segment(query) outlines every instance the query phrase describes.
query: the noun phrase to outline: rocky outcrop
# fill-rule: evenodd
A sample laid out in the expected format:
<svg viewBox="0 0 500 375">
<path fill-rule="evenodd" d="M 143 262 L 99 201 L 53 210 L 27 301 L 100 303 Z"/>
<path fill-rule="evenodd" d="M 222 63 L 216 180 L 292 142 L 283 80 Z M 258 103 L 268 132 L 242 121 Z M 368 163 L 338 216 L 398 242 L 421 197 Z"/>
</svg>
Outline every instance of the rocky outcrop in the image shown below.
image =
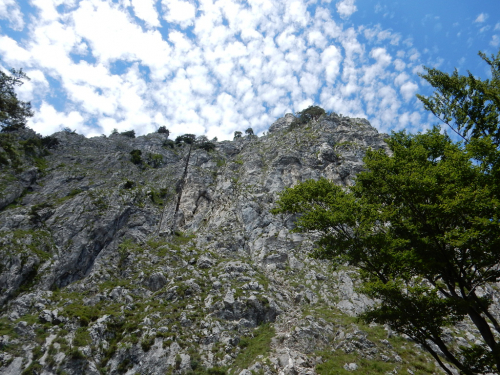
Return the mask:
<svg viewBox="0 0 500 375">
<path fill-rule="evenodd" d="M 194 147 L 183 145 L 172 147 L 163 133 L 133 138 L 117 135 L 88 138 L 68 132 L 55 133 L 60 144 L 46 156 L 43 171 L 26 162 L 26 169 L 14 175 L 31 190 L 25 194 L 12 193 L 14 185 L 2 185 L 2 197 L 16 196 L 18 204 L 5 207 L 0 213 L 0 353 L 0 373 L 135 374 L 154 374 L 214 371 L 247 374 L 251 372 L 297 374 L 367 370 L 372 363 L 388 372 L 437 371 L 432 358 L 404 338 L 392 336 L 384 327 L 363 327 L 353 317 L 373 302 L 356 291 L 357 272 L 347 267 L 332 272 L 329 263 L 308 258 L 314 238 L 289 232 L 294 226 L 294 217 L 274 216 L 269 213 L 280 191 L 306 179 L 328 178 L 343 186 L 351 185 L 356 174 L 363 169 L 362 158 L 367 148 L 386 149 L 384 138 L 366 120 L 330 115 L 291 130 L 292 114 L 274 122 L 265 137 L 249 136 L 217 143 L 213 152 Z M 140 161 L 130 159 L 133 150 L 140 150 Z M 4 167 L 2 176 L 15 173 Z"/>
</svg>

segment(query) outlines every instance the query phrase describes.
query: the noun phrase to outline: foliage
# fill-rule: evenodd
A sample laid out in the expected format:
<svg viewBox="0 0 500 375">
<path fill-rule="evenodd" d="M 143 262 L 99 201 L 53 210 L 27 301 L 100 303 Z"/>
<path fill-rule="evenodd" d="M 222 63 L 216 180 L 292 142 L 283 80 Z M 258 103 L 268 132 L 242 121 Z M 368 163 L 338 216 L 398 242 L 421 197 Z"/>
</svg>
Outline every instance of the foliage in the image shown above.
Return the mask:
<svg viewBox="0 0 500 375">
<path fill-rule="evenodd" d="M 208 152 L 212 151 L 216 148 L 215 144 L 209 141 L 203 141 L 205 142 L 201 142 L 196 145 L 197 147 L 198 148 L 203 149 Z"/>
<path fill-rule="evenodd" d="M 163 162 L 163 156 L 160 154 L 149 153 L 147 159 L 147 164 L 154 168 L 157 168 L 161 166 Z"/>
<path fill-rule="evenodd" d="M 50 136 L 44 136 L 46 137 L 42 137 L 41 140 L 42 145 L 48 149 L 51 149 L 55 148 L 59 145 L 59 141 L 56 137 Z"/>
<path fill-rule="evenodd" d="M 130 152 L 131 157 L 131 161 L 135 164 L 139 164 L 138 165 L 142 163 L 141 154 L 142 156 L 142 151 L 140 150 L 134 150 Z"/>
<path fill-rule="evenodd" d="M 465 375 L 500 371 L 500 325 L 492 311 L 492 301 L 481 291 L 489 284 L 500 280 L 498 265 L 500 258 L 500 118 L 500 53 L 490 59 L 480 52 L 480 56 L 491 66 L 492 79 L 483 81 L 471 75 L 461 76 L 456 71 L 451 75 L 430 68 L 421 76 L 437 89 L 432 97 L 419 96 L 425 107 L 463 138 L 464 143 L 454 143 L 436 127 L 424 134 L 410 135 L 403 132 L 393 134 L 388 141 L 392 156 L 380 151 L 368 150 L 364 159 L 367 170 L 357 176 L 355 185 L 346 191 L 327 180 L 307 181 L 283 192 L 273 212 L 299 214 L 295 231 L 314 231 L 320 235 L 314 255 L 338 262 L 348 262 L 360 268 L 365 281 L 363 291 L 380 302 L 361 317 L 366 321 L 390 325 L 394 330 L 406 334 L 429 351 L 447 373 L 451 374 L 433 348 L 431 342 Z M 461 321 L 467 316 L 471 320 L 482 340 L 469 347 L 454 347 L 443 339 L 443 328 Z"/>
<path fill-rule="evenodd" d="M 124 189 L 131 189 L 135 186 L 135 182 L 128 180 L 127 180 L 123 186 Z"/>
<path fill-rule="evenodd" d="M 121 135 L 131 138 L 135 138 L 136 134 L 135 136 L 135 131 L 133 130 L 128 130 L 130 131 L 125 131 L 120 133 Z"/>
<path fill-rule="evenodd" d="M 234 134 L 234 139 L 238 139 L 242 137 L 242 132 L 240 131 L 235 131 Z"/>
<path fill-rule="evenodd" d="M 240 340 L 239 345 L 242 350 L 236 358 L 234 362 L 234 368 L 242 370 L 250 366 L 257 356 L 269 354 L 272 339 L 275 335 L 275 329 L 268 324 L 264 324 L 255 329 L 253 333 L 253 337 L 247 338 L 243 338 Z"/>
<path fill-rule="evenodd" d="M 472 139 L 480 139 L 489 138 L 494 145 L 500 146 L 500 50 L 496 56 L 489 58 L 483 53 L 479 53 L 480 57 L 491 67 L 492 79 L 481 80 L 475 77 L 470 71 L 466 76 L 460 75 L 456 69 L 451 75 L 432 68 L 425 67 L 426 74 L 421 74 L 422 78 L 429 82 L 436 90 L 431 97 L 417 96 L 424 103 L 424 108 L 430 111 L 439 119 L 468 142 Z"/>
<path fill-rule="evenodd" d="M 291 129 L 295 128 L 298 126 L 303 125 L 307 123 L 312 120 L 318 120 L 322 115 L 326 113 L 324 109 L 318 106 L 309 106 L 309 107 L 299 112 L 298 112 L 296 117 L 293 121 L 290 126 Z"/>
<path fill-rule="evenodd" d="M 166 134 L 167 138 L 170 134 L 170 131 L 164 126 L 160 126 L 157 131 L 158 133 L 162 134 Z"/>
<path fill-rule="evenodd" d="M 179 145 L 183 143 L 188 144 L 192 144 L 195 142 L 196 136 L 193 134 L 185 134 L 180 136 L 179 136 L 175 139 L 175 143 Z"/>
<path fill-rule="evenodd" d="M 245 132 L 246 135 L 253 136 L 254 134 L 254 132 L 252 128 L 250 127 L 246 129 Z"/>
<path fill-rule="evenodd" d="M 20 86 L 23 84 L 23 80 L 30 80 L 20 68 L 19 70 L 11 69 L 9 74 L 0 70 L 0 126 L 3 131 L 10 131 L 25 128 L 26 124 L 27 118 L 33 116 L 33 113 L 30 102 L 24 102 L 19 100 L 15 91 L 15 86 Z"/>
<path fill-rule="evenodd" d="M 175 142 L 172 140 L 168 139 L 164 141 L 162 147 L 167 148 L 174 148 L 175 146 Z"/>
<path fill-rule="evenodd" d="M 467 374 L 476 373 L 465 367 L 461 357 L 464 353 L 449 347 L 442 340 L 442 327 L 457 323 L 468 315 L 480 331 L 490 353 L 495 353 L 498 345 L 488 324 L 492 323 L 500 333 L 500 327 L 490 311 L 491 301 L 481 297 L 477 289 L 488 283 L 500 280 L 500 270 L 496 267 L 500 256 L 500 201 L 495 193 L 498 182 L 470 160 L 471 153 L 435 128 L 425 134 L 409 135 L 403 132 L 393 134 L 388 143 L 393 155 L 389 156 L 382 150 L 374 151 L 368 150 L 364 160 L 367 170 L 357 176 L 355 185 L 348 192 L 325 179 L 307 181 L 283 192 L 273 213 L 287 213 L 300 214 L 295 231 L 315 231 L 321 234 L 314 256 L 340 262 L 347 262 L 360 268 L 365 281 L 364 292 L 382 303 L 363 315 L 364 321 L 390 325 L 396 331 L 407 334 L 431 352 L 439 362 L 437 355 L 429 346 L 427 340 L 434 342 L 453 364 Z M 484 369 L 489 370 L 495 365 L 491 361 Z"/>
<path fill-rule="evenodd" d="M 500 180 L 500 51 L 489 59 L 484 53 L 478 53 L 481 57 L 490 67 L 492 78 L 484 80 L 474 77 L 470 72 L 465 76 L 458 74 L 457 69 L 450 75 L 435 69 L 425 68 L 427 73 L 420 76 L 427 80 L 436 90 L 431 97 L 417 96 L 423 103 L 425 108 L 429 110 L 442 122 L 448 126 L 462 138 L 472 156 L 483 168 L 486 173 L 490 173 Z"/>
</svg>

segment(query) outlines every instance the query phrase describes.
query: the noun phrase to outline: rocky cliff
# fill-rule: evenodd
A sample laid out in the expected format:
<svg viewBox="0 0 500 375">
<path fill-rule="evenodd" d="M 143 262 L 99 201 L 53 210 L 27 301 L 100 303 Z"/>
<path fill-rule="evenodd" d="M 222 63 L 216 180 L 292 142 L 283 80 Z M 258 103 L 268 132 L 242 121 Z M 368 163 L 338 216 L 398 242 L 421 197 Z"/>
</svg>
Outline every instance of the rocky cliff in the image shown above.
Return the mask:
<svg viewBox="0 0 500 375">
<path fill-rule="evenodd" d="M 291 126 L 293 118 L 290 114 L 272 124 L 266 136 L 247 136 L 232 141 L 216 142 L 212 151 L 184 143 L 175 146 L 163 133 L 131 138 L 119 134 L 88 139 L 72 132 L 60 132 L 44 140 L 29 130 L 2 136 L 0 199 L 0 374 L 243 374 L 294 374 L 395 373 L 423 374 L 440 373 L 432 358 L 412 342 L 393 334 L 388 327 L 363 326 L 354 316 L 372 302 L 356 292 L 357 272 L 348 267 L 332 270 L 329 263 L 308 258 L 313 238 L 291 233 L 295 218 L 275 216 L 268 213 L 281 190 L 307 179 L 328 178 L 347 187 L 362 167 L 362 158 L 367 148 L 386 148 L 384 138 L 366 121 L 331 114 L 302 126 Z"/>
</svg>

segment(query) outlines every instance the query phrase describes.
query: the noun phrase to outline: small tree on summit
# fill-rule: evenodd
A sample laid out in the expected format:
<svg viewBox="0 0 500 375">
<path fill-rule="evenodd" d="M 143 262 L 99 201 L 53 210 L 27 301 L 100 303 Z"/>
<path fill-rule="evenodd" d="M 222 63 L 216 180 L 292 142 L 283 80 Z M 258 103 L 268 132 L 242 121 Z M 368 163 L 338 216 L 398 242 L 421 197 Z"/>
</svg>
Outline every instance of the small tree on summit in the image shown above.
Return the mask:
<svg viewBox="0 0 500 375">
<path fill-rule="evenodd" d="M 240 131 L 235 131 L 234 134 L 234 140 L 235 140 L 242 137 L 242 132 Z"/>
<path fill-rule="evenodd" d="M 318 106 L 310 106 L 304 110 L 300 112 L 298 112 L 299 116 L 299 117 L 303 123 L 309 122 L 311 120 L 318 120 L 324 113 L 325 115 L 325 110 L 322 108 Z"/>
<path fill-rule="evenodd" d="M 253 136 L 254 134 L 254 132 L 252 128 L 250 127 L 246 129 L 245 132 L 246 135 Z"/>
<path fill-rule="evenodd" d="M 317 121 L 322 115 L 326 113 L 324 109 L 318 106 L 309 106 L 309 107 L 299 112 L 297 112 L 297 115 L 295 119 L 291 124 L 290 128 L 292 129 L 296 127 L 307 123 L 312 120 L 313 120 Z"/>
<path fill-rule="evenodd" d="M 10 69 L 10 75 L 0 70 L 0 126 L 3 131 L 11 131 L 25 128 L 26 124 L 27 118 L 33 116 L 33 113 L 30 102 L 24 102 L 19 100 L 15 91 L 14 88 L 23 84 L 23 80 L 29 80 L 25 73 L 21 70 Z"/>
<path fill-rule="evenodd" d="M 162 134 L 166 134 L 167 138 L 170 134 L 170 131 L 164 126 L 160 126 L 157 131 L 158 133 Z"/>
</svg>

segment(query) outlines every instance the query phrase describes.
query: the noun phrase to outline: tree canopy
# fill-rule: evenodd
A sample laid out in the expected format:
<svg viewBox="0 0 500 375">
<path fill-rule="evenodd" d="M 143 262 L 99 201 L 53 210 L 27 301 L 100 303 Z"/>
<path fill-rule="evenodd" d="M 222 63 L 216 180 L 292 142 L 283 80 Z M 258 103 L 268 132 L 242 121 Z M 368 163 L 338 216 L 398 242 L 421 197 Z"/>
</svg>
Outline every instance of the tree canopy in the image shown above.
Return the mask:
<svg viewBox="0 0 500 375">
<path fill-rule="evenodd" d="M 366 321 L 389 325 L 396 331 L 407 335 L 427 349 L 447 373 L 452 374 L 444 362 L 452 364 L 464 374 L 475 374 L 500 371 L 500 325 L 492 308 L 492 301 L 487 292 L 489 283 L 500 281 L 500 204 L 498 170 L 498 113 L 500 109 L 499 56 L 486 60 L 492 68 L 492 80 L 481 81 L 470 74 L 464 78 L 456 73 L 450 76 L 433 69 L 427 69 L 427 75 L 423 75 L 437 90 L 432 98 L 420 97 L 426 107 L 463 137 L 463 142 L 455 143 L 437 127 L 422 134 L 393 133 L 387 141 L 391 154 L 381 150 L 367 150 L 364 159 L 366 169 L 357 176 L 352 187 L 342 188 L 325 179 L 306 181 L 283 191 L 272 213 L 298 214 L 295 231 L 319 233 L 319 238 L 314 256 L 342 264 L 346 262 L 359 268 L 364 281 L 362 291 L 380 302 L 360 316 Z M 466 319 L 477 328 L 479 340 L 466 347 L 457 346 L 443 339 L 443 329 Z"/>
<path fill-rule="evenodd" d="M 10 131 L 24 128 L 26 124 L 27 118 L 33 116 L 33 113 L 30 102 L 26 102 L 19 100 L 15 91 L 15 87 L 23 85 L 23 80 L 30 80 L 20 68 L 19 70 L 11 69 L 9 74 L 0 70 L 0 126 L 3 131 Z"/>
</svg>

